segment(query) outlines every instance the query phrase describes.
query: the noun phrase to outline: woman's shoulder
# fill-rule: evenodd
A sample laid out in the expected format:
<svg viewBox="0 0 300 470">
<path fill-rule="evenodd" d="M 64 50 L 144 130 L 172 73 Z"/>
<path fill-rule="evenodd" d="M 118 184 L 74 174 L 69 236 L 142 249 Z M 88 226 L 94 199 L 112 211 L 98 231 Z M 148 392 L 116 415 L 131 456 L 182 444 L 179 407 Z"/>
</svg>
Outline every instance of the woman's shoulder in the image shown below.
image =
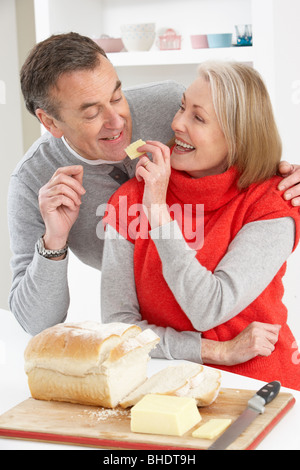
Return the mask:
<svg viewBox="0 0 300 470">
<path fill-rule="evenodd" d="M 246 199 L 248 207 L 247 215 L 250 220 L 260 220 L 270 218 L 289 216 L 299 219 L 299 208 L 292 206 L 291 202 L 283 198 L 284 191 L 279 191 L 278 186 L 283 177 L 281 177 L 276 175 L 265 181 L 252 184 L 246 191 Z"/>
</svg>

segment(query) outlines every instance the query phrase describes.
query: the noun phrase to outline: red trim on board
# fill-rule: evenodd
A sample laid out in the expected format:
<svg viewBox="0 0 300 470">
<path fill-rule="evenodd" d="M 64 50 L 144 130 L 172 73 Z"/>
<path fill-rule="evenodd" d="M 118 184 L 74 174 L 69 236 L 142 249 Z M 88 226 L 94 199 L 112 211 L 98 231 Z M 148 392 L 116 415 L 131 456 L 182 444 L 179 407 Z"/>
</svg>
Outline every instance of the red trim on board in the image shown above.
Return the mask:
<svg viewBox="0 0 300 470">
<path fill-rule="evenodd" d="M 251 444 L 246 450 L 254 450 L 266 436 L 276 425 L 285 415 L 294 405 L 296 401 L 294 397 L 293 398 L 281 411 L 269 424 Z"/>
<path fill-rule="evenodd" d="M 132 442 L 98 438 L 94 438 L 66 435 L 62 435 L 51 433 L 44 433 L 0 428 L 0 437 L 12 438 L 55 443 L 79 445 L 116 449 L 150 450 L 202 450 L 200 449 L 194 449 L 190 447 L 162 446 L 143 443 Z M 269 424 L 250 445 L 246 450 L 254 450 L 266 436 L 294 405 L 296 401 L 294 397 Z"/>
</svg>

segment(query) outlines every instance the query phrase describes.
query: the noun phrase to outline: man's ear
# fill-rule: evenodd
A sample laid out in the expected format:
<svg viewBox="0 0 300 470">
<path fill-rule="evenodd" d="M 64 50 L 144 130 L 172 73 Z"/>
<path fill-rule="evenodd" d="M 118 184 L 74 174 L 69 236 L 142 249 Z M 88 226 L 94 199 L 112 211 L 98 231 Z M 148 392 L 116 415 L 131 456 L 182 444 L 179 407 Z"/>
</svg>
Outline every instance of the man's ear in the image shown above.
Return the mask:
<svg viewBox="0 0 300 470">
<path fill-rule="evenodd" d="M 43 109 L 39 108 L 37 108 L 35 113 L 37 117 L 41 123 L 53 136 L 57 138 L 61 138 L 63 136 L 63 132 L 60 129 L 57 120 L 51 116 L 46 113 Z"/>
</svg>

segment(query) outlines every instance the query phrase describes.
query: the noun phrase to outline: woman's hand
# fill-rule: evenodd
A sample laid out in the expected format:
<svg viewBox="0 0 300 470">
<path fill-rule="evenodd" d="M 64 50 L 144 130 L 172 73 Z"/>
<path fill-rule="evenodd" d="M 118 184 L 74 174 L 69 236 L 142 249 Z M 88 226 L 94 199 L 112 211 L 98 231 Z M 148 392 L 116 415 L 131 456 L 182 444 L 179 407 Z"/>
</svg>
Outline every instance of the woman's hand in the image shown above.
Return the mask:
<svg viewBox="0 0 300 470">
<path fill-rule="evenodd" d="M 300 165 L 293 165 L 285 161 L 281 161 L 279 165 L 278 171 L 284 178 L 280 183 L 278 187 L 279 190 L 285 190 L 284 197 L 287 200 L 291 200 L 291 204 L 294 206 L 300 206 Z"/>
<path fill-rule="evenodd" d="M 262 356 L 267 357 L 271 355 L 275 348 L 275 344 L 277 343 L 281 326 L 270 324 L 257 322 L 253 322 L 232 340 L 224 342 L 218 342 L 202 338 L 202 351 L 201 351 L 203 363 L 230 366 L 246 362 L 258 356 Z"/>
<path fill-rule="evenodd" d="M 171 172 L 170 159 L 170 149 L 165 145 L 156 141 L 147 141 L 146 144 L 138 148 L 138 151 L 144 152 L 148 152 L 152 154 L 152 161 L 145 155 L 140 158 L 136 168 L 136 176 L 139 181 L 144 180 L 145 183 L 143 199 L 143 204 L 152 229 L 160 225 L 168 223 L 172 220 L 167 209 L 166 198 L 168 185 Z"/>
</svg>

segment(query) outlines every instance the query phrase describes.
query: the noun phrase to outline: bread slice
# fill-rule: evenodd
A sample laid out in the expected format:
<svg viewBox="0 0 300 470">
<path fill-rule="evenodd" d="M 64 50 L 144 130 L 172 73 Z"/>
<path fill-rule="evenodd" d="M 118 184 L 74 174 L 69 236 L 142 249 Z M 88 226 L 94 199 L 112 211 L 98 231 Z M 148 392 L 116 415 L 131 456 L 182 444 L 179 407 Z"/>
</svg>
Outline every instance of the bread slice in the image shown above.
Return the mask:
<svg viewBox="0 0 300 470">
<path fill-rule="evenodd" d="M 159 337 L 151 330 L 142 331 L 138 326 L 121 323 L 102 324 L 94 322 L 59 324 L 45 330 L 31 339 L 25 351 L 25 370 L 28 376 L 28 382 L 32 397 L 37 399 L 63 401 L 114 408 L 130 392 L 144 382 L 147 377 L 147 363 L 150 358 L 149 353 L 159 341 Z"/>
<path fill-rule="evenodd" d="M 221 384 L 221 374 L 219 370 L 212 368 L 208 367 L 204 367 L 202 377 L 201 383 L 190 388 L 185 396 L 196 398 L 197 406 L 200 407 L 208 406 L 214 402 L 218 396 L 220 390 Z"/>
<path fill-rule="evenodd" d="M 199 364 L 191 362 L 187 362 L 165 368 L 148 378 L 144 383 L 128 395 L 120 403 L 121 407 L 126 408 L 134 405 L 147 394 L 152 393 L 171 395 L 185 396 L 190 388 L 192 383 L 196 386 L 202 381 L 203 366 Z"/>
<path fill-rule="evenodd" d="M 198 407 L 208 406 L 216 400 L 221 386 L 221 374 L 219 370 L 202 366 L 198 364 L 190 362 L 186 362 L 174 366 L 170 366 L 160 371 L 149 378 L 141 385 L 127 396 L 120 403 L 121 407 L 126 408 L 134 405 L 147 394 L 161 394 L 179 396 L 191 397 L 195 399 Z"/>
</svg>

